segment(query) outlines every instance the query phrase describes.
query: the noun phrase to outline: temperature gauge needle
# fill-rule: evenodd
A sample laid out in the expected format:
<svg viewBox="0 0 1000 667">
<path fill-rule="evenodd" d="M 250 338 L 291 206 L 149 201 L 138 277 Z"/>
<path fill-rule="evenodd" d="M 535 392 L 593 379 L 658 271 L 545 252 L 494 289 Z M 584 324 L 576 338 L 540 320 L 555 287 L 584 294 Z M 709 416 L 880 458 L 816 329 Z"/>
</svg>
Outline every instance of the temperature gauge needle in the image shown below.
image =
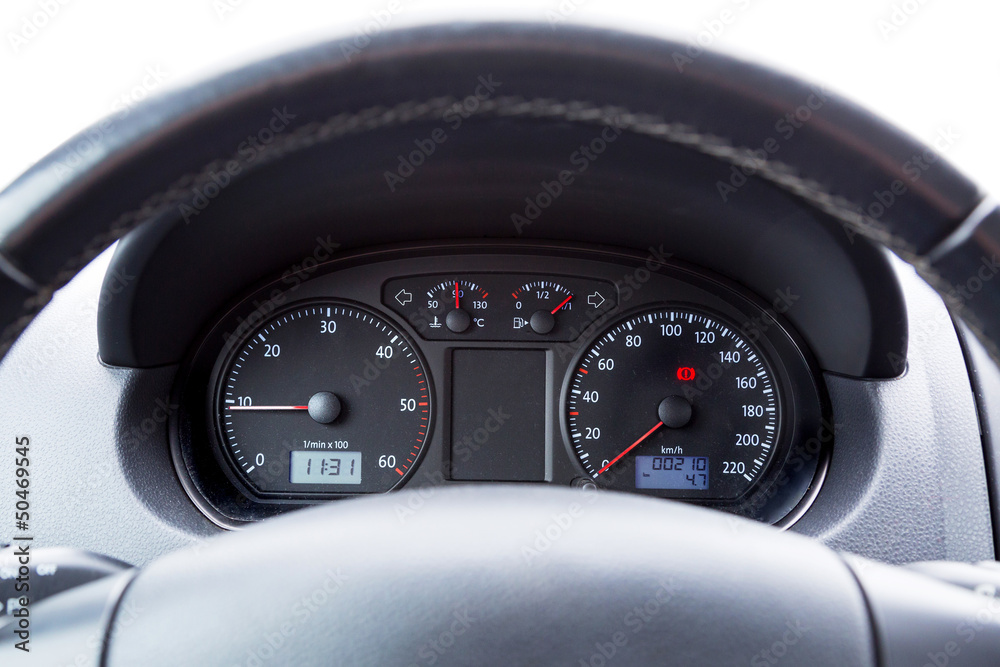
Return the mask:
<svg viewBox="0 0 1000 667">
<path fill-rule="evenodd" d="M 598 471 L 598 475 L 603 473 L 628 453 L 665 424 L 661 420 L 652 428 L 631 445 Z"/>
<path fill-rule="evenodd" d="M 308 410 L 308 406 L 228 406 L 227 410 L 246 411 L 273 411 L 296 410 Z"/>
<path fill-rule="evenodd" d="M 460 298 L 459 283 L 456 281 L 454 285 L 455 305 L 455 309 L 460 309 Z"/>
</svg>

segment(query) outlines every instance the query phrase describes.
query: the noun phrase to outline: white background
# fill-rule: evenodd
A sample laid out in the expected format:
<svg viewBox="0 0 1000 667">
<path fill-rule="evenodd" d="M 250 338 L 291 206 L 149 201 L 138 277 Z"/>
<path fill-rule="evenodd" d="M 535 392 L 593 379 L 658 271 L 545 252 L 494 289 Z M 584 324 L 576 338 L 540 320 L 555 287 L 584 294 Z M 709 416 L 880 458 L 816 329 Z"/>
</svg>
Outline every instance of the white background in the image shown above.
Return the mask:
<svg viewBox="0 0 1000 667">
<path fill-rule="evenodd" d="M 831 87 L 927 142 L 948 126 L 960 137 L 946 156 L 988 191 L 1000 195 L 1000 170 L 993 156 L 1000 153 L 1000 135 L 997 131 L 1000 3 L 990 0 L 842 0 L 819 3 L 805 0 L 719 0 L 700 2 L 621 0 L 508 0 L 499 4 L 439 0 L 356 0 L 349 2 L 303 0 L 3 0 L 0 5 L 0 133 L 0 188 L 85 125 L 128 107 L 132 100 L 267 54 L 331 37 L 353 34 L 371 21 L 371 14 L 400 2 L 389 28 L 453 19 L 499 18 L 531 20 L 558 25 L 564 21 L 621 28 L 691 41 L 697 39 L 715 49 L 768 64 Z"/>
</svg>

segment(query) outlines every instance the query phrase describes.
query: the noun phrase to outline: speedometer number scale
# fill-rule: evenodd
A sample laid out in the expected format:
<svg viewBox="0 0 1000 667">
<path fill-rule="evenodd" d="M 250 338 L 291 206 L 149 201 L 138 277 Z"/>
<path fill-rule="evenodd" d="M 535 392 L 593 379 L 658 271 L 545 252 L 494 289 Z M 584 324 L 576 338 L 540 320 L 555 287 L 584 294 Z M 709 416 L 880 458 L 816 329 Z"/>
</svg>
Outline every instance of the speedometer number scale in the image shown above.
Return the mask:
<svg viewBox="0 0 1000 667">
<path fill-rule="evenodd" d="M 581 356 L 566 388 L 566 422 L 571 444 L 584 470 L 598 486 L 666 497 L 728 501 L 744 496 L 765 474 L 778 446 L 782 407 L 771 368 L 761 351 L 734 324 L 717 315 L 685 308 L 666 308 L 630 316 L 604 332 Z"/>
</svg>

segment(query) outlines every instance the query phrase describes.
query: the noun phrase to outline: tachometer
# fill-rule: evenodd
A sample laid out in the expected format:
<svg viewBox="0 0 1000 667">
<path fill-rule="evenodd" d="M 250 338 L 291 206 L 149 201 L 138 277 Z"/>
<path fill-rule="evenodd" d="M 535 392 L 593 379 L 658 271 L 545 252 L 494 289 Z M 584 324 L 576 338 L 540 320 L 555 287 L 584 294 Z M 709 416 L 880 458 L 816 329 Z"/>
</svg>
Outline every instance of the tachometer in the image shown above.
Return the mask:
<svg viewBox="0 0 1000 667">
<path fill-rule="evenodd" d="M 296 305 L 275 315 L 244 338 L 225 361 L 216 392 L 216 421 L 226 460 L 238 478 L 260 495 L 338 495 L 389 491 L 409 476 L 423 450 L 431 422 L 431 399 L 424 364 L 409 339 L 376 313 L 354 305 L 333 300 Z"/>
<path fill-rule="evenodd" d="M 465 279 L 457 279 L 443 282 L 427 291 L 427 309 L 433 318 L 426 326 L 431 329 L 439 329 L 443 324 L 452 333 L 464 333 L 472 327 L 481 328 L 485 326 L 485 316 L 488 292 L 475 283 Z"/>
<path fill-rule="evenodd" d="M 568 382 L 565 406 L 569 438 L 584 470 L 599 486 L 667 497 L 731 500 L 739 499 L 763 477 L 780 445 L 782 404 L 777 380 L 763 351 L 741 332 L 738 326 L 715 314 L 685 307 L 667 307 L 630 316 L 604 331 L 582 355 Z"/>
</svg>

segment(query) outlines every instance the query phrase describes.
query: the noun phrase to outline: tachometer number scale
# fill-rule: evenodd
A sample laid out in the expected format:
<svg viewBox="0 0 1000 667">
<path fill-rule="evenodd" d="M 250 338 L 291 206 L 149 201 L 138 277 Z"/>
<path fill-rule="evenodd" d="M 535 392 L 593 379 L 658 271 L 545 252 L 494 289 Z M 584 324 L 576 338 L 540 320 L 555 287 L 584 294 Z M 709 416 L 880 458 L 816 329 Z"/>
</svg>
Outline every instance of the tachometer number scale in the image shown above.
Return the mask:
<svg viewBox="0 0 1000 667">
<path fill-rule="evenodd" d="M 216 404 L 218 427 L 226 462 L 244 484 L 259 495 L 348 494 L 389 491 L 407 478 L 421 454 L 429 431 L 431 399 L 423 363 L 409 340 L 381 317 L 366 309 L 341 302 L 320 302 L 296 306 L 272 317 L 239 343 L 219 377 Z"/>
</svg>

